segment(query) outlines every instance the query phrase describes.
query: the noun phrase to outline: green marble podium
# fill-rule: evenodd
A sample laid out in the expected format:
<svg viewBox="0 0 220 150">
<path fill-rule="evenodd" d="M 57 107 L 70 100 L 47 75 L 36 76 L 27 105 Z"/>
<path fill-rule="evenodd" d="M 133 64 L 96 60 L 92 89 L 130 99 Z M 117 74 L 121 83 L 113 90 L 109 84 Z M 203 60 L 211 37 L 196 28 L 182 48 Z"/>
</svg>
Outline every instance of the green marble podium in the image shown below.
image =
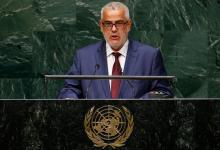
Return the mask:
<svg viewBox="0 0 220 150">
<path fill-rule="evenodd" d="M 86 135 L 84 125 L 84 118 L 88 111 L 94 106 L 98 108 L 101 106 L 111 105 L 117 107 L 125 106 L 130 111 L 133 116 L 134 124 L 134 129 L 124 146 L 118 149 L 127 150 L 147 150 L 145 149 L 153 150 L 157 149 L 172 150 L 202 149 L 205 150 L 216 150 L 220 148 L 220 99 L 160 99 L 138 100 L 51 100 L 15 100 L 0 100 L 0 147 L 6 149 L 30 149 L 34 150 L 43 149 L 58 149 L 91 150 L 102 149 L 93 146 L 93 142 Z M 109 146 L 104 149 L 113 149 Z"/>
</svg>

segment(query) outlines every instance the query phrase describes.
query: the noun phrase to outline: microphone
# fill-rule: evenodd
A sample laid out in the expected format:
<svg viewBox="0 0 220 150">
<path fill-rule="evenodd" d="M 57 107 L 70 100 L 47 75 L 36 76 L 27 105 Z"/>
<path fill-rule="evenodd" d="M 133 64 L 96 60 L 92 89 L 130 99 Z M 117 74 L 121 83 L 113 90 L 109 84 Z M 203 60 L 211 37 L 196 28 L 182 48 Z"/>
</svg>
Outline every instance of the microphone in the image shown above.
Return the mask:
<svg viewBox="0 0 220 150">
<path fill-rule="evenodd" d="M 135 89 L 131 82 L 129 81 L 131 80 L 125 79 L 129 86 L 131 87 L 132 91 L 132 98 L 135 98 Z M 124 75 L 123 71 L 122 73 L 122 77 Z"/>
<path fill-rule="evenodd" d="M 86 95 L 85 99 L 88 99 L 89 92 L 92 84 L 93 79 L 91 80 L 90 81 L 86 90 Z M 98 65 L 97 63 L 95 66 L 95 69 L 92 75 L 95 75 L 97 71 L 100 67 L 99 63 Z"/>
</svg>

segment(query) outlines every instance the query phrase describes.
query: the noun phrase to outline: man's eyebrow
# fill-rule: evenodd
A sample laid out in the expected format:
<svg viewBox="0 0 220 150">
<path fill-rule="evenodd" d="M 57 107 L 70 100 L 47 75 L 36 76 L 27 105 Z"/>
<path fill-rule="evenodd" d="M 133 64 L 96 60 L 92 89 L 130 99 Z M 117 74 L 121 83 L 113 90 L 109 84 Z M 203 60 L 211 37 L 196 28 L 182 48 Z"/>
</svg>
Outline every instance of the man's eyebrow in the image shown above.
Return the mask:
<svg viewBox="0 0 220 150">
<path fill-rule="evenodd" d="M 117 20 L 115 21 L 105 20 L 102 22 L 115 22 L 122 21 L 126 21 L 124 20 Z"/>
</svg>

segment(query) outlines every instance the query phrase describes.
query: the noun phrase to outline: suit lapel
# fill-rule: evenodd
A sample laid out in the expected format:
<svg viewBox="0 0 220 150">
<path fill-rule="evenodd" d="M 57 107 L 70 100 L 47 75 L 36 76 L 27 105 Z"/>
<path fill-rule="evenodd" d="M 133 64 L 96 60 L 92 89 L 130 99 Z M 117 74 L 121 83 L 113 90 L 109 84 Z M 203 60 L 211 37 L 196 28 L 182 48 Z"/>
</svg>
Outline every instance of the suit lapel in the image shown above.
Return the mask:
<svg viewBox="0 0 220 150">
<path fill-rule="evenodd" d="M 125 65 L 123 73 L 123 75 L 135 75 L 134 69 L 136 66 L 137 55 L 137 51 L 132 40 L 129 40 L 129 43 L 128 50 L 126 58 Z M 120 97 L 125 97 L 126 94 L 130 94 L 129 93 L 129 92 L 127 93 L 126 90 L 128 85 L 126 80 L 122 80 L 121 85 L 120 93 Z"/>
<path fill-rule="evenodd" d="M 136 65 L 137 55 L 137 51 L 134 45 L 132 40 L 129 40 L 128 52 L 127 53 L 125 64 L 124 68 L 123 75 L 135 75 L 134 69 Z M 98 71 L 100 75 L 108 75 L 108 70 L 106 54 L 106 50 L 105 41 L 103 41 L 98 50 L 96 56 L 96 61 L 100 66 L 99 71 Z M 109 80 L 101 80 L 102 87 L 105 94 L 106 98 L 111 98 L 110 88 L 109 84 Z M 120 97 L 125 97 L 127 93 L 126 90 L 128 85 L 126 80 L 122 80 L 121 84 L 120 93 Z"/>
<path fill-rule="evenodd" d="M 106 51 L 105 41 L 103 41 L 100 47 L 97 52 L 96 57 L 97 64 L 99 64 L 100 65 L 99 70 L 99 74 L 102 75 L 108 75 L 108 68 L 107 64 Z M 106 98 L 111 98 L 110 91 L 109 80 L 102 80 L 99 82 L 101 82 L 103 89 L 104 93 L 105 93 Z"/>
</svg>

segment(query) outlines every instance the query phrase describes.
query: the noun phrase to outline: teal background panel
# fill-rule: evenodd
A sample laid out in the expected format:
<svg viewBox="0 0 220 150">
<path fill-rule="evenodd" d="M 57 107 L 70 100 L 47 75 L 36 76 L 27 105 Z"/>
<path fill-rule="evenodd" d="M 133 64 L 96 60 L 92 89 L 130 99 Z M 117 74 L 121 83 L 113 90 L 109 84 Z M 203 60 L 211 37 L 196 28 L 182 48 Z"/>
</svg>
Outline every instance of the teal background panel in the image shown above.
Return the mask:
<svg viewBox="0 0 220 150">
<path fill-rule="evenodd" d="M 17 31 L 19 32 L 12 32 L 0 31 L 0 58 L 0 77 L 22 77 L 27 76 L 31 77 L 32 69 L 32 44 L 30 36 L 23 32 Z"/>
<path fill-rule="evenodd" d="M 21 1 L 13 0 L 9 1 L 5 0 L 1 0 L 0 3 L 0 66 L 0 77 L 1 93 L 0 98 L 43 98 L 44 94 L 44 86 L 42 75 L 46 73 L 50 74 L 62 72 L 63 75 L 68 69 L 67 67 L 72 59 L 74 49 L 72 45 L 75 45 L 75 40 L 74 35 L 76 18 L 75 15 L 75 0 L 65 0 L 61 1 L 53 0 L 19 0 Z M 55 73 L 55 69 L 60 71 Z M 61 54 L 65 52 L 65 55 Z M 63 63 L 64 61 L 68 62 Z"/>
<path fill-rule="evenodd" d="M 32 94 L 36 88 L 33 87 L 33 79 L 29 78 L 1 78 L 0 81 L 0 97 L 3 99 L 25 99 L 32 98 Z"/>
<path fill-rule="evenodd" d="M 9 1 L 5 0 L 0 0 L 0 79 L 1 91 L 0 98 L 44 98 L 44 90 L 43 74 L 66 74 L 72 63 L 74 54 L 77 49 L 100 40 L 103 38 L 99 28 L 100 10 L 109 0 L 65 0 L 61 1 L 57 0 L 13 0 Z M 161 49 L 168 74 L 176 76 L 178 80 L 175 86 L 174 90 L 176 97 L 219 97 L 220 59 L 220 21 L 219 17 L 220 11 L 220 0 L 156 0 L 152 1 L 148 0 L 120 0 L 130 8 L 130 16 L 133 21 L 130 38 L 134 39 Z M 55 81 L 48 81 L 49 98 L 56 98 L 57 95 L 63 84 L 63 80 Z"/>
</svg>

